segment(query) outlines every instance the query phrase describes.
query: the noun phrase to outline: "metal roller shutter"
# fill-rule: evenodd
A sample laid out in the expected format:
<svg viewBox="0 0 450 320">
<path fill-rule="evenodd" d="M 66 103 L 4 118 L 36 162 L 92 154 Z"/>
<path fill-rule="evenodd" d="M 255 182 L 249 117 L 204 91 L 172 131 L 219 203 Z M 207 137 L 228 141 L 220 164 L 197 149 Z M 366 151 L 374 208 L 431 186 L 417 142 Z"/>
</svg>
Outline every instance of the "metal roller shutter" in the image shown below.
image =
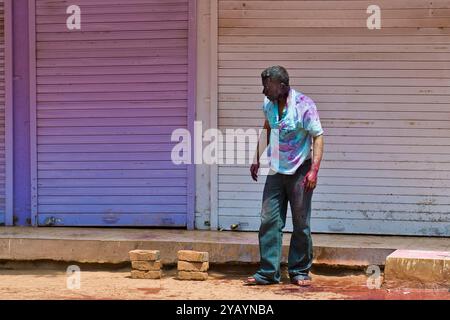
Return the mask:
<svg viewBox="0 0 450 320">
<path fill-rule="evenodd" d="M 61 0 L 36 0 L 36 180 L 37 190 L 34 208 L 39 225 L 102 226 L 169 226 L 178 227 L 187 225 L 187 213 L 192 202 L 189 198 L 190 169 L 186 165 L 176 166 L 171 161 L 171 151 L 175 143 L 171 142 L 171 132 L 177 128 L 188 128 L 188 36 L 189 0 L 134 0 L 130 1 L 108 0 L 83 0 L 75 2 L 81 8 L 81 30 L 68 30 L 66 26 L 67 8 L 71 3 Z"/>
<path fill-rule="evenodd" d="M 5 5 L 4 1 L 0 1 L 0 224 L 4 224 L 5 222 L 6 201 L 5 197 L 6 191 L 5 185 L 6 171 L 6 166 L 5 129 L 6 120 L 5 113 L 6 106 L 5 85 L 5 23 L 4 25 L 5 17 Z"/>
<path fill-rule="evenodd" d="M 368 1 L 237 1 L 219 0 L 218 78 L 219 110 L 219 125 L 221 129 L 233 127 L 258 128 L 263 124 L 260 72 L 269 65 L 282 64 L 290 71 L 293 86 L 316 101 L 325 131 L 325 157 L 319 179 L 319 186 L 313 198 L 313 214 L 312 227 L 314 232 L 450 236 L 450 230 L 450 23 L 450 1 L 384 0 L 376 2 L 382 9 L 382 30 L 368 30 L 366 25 Z M 248 166 L 229 166 L 219 165 L 218 206 L 220 227 L 229 229 L 231 224 L 240 224 L 242 230 L 255 230 L 259 227 L 262 192 L 265 178 L 256 183 L 251 182 Z M 288 218 L 287 230 L 293 230 Z"/>
</svg>

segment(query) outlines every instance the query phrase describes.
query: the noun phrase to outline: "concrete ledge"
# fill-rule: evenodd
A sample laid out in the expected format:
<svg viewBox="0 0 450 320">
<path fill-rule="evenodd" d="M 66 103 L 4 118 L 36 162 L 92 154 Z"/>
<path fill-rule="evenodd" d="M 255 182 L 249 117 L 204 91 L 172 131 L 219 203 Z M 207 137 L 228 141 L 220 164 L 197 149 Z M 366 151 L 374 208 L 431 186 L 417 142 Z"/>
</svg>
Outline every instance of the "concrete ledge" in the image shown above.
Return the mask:
<svg viewBox="0 0 450 320">
<path fill-rule="evenodd" d="M 365 268 L 371 265 L 385 266 L 386 257 L 396 250 L 395 249 L 377 248 L 359 248 L 337 247 L 316 247 L 315 245 L 314 250 L 315 264 L 320 265 L 339 267 Z"/>
<path fill-rule="evenodd" d="M 209 251 L 210 264 L 239 263 L 259 263 L 259 257 L 258 236 L 256 232 L 242 232 L 194 231 L 167 229 L 80 228 L 40 228 L 0 227 L 0 260 L 11 261 L 37 261 L 41 260 L 65 262 L 117 264 L 129 262 L 129 251 L 138 249 L 153 250 L 160 250 L 162 264 L 175 264 L 177 260 L 177 251 L 182 250 Z M 384 266 L 386 257 L 398 249 L 416 246 L 418 242 L 416 237 L 407 237 L 319 234 L 313 234 L 315 264 L 320 265 L 340 267 L 364 268 L 370 265 Z M 420 238 L 421 249 L 447 250 L 448 238 Z M 287 262 L 290 234 L 286 232 L 283 242 L 283 262 Z"/>
<path fill-rule="evenodd" d="M 395 286 L 424 287 L 431 287 L 435 288 L 446 287 L 450 287 L 450 252 L 434 251 L 400 250 L 398 250 L 387 257 L 385 269 L 385 280 L 387 287 Z"/>
</svg>

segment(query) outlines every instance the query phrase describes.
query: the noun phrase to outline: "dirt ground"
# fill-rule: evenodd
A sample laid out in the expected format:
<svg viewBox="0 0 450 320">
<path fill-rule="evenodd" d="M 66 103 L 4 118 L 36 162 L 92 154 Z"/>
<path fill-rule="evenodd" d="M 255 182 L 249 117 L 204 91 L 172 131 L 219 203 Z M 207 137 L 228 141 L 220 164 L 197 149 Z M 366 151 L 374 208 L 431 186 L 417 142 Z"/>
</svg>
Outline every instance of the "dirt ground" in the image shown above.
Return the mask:
<svg viewBox="0 0 450 320">
<path fill-rule="evenodd" d="M 80 281 L 80 289 L 68 289 L 66 271 L 67 265 L 46 267 L 29 267 L 20 269 L 10 267 L 6 265 L 0 265 L 0 299 L 5 300 L 13 299 L 28 300 L 35 300 L 46 299 L 57 300 L 61 299 L 94 300 L 112 299 L 117 300 L 128 299 L 139 300 L 143 299 L 184 300 L 196 299 L 221 300 L 335 300 L 342 300 L 355 299 L 359 300 L 378 299 L 429 299 L 450 300 L 450 293 L 448 289 L 411 289 L 403 288 L 387 289 L 382 287 L 378 289 L 368 289 L 367 284 L 368 277 L 364 272 L 348 271 L 324 271 L 316 270 L 312 273 L 313 279 L 313 286 L 306 288 L 300 288 L 290 284 L 284 271 L 282 284 L 267 286 L 244 286 L 242 280 L 255 271 L 254 267 L 232 266 L 213 266 L 209 272 L 209 279 L 205 281 L 180 281 L 176 279 L 176 268 L 165 269 L 163 278 L 159 280 L 141 280 L 131 279 L 129 267 L 107 270 L 81 266 Z"/>
</svg>

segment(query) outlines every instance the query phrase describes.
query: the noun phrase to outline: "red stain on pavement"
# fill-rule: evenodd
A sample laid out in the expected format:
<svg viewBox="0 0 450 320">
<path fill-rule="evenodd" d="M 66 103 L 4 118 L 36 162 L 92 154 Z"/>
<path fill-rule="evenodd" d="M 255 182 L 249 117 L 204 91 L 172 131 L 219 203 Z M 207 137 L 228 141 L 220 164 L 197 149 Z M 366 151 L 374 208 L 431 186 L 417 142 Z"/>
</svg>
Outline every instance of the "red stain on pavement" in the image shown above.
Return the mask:
<svg viewBox="0 0 450 320">
<path fill-rule="evenodd" d="M 160 293 L 161 289 L 162 288 L 136 288 L 141 291 L 142 291 L 146 294 L 156 294 Z"/>
<path fill-rule="evenodd" d="M 300 295 L 307 293 L 327 293 L 341 295 L 335 299 L 362 300 L 450 300 L 450 289 L 418 289 L 402 288 L 390 289 L 381 287 L 380 289 L 369 289 L 365 282 L 361 281 L 361 279 L 339 279 L 337 280 L 325 280 L 313 281 L 313 284 L 309 287 L 298 287 L 294 285 L 289 285 L 283 288 L 278 288 L 273 292 L 276 294 L 294 294 L 298 293 Z"/>
</svg>

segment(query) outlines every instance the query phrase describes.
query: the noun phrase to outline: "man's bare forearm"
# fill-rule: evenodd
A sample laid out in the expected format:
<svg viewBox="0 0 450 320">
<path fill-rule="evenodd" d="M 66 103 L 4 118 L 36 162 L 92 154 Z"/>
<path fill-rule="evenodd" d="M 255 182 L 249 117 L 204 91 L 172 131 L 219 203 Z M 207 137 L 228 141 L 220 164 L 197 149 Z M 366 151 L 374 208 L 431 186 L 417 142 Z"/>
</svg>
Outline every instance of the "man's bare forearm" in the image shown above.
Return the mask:
<svg viewBox="0 0 450 320">
<path fill-rule="evenodd" d="M 254 158 L 253 163 L 260 163 L 260 159 L 266 148 L 269 145 L 270 141 L 270 134 L 271 132 L 267 122 L 266 122 L 263 129 L 262 133 L 258 140 L 256 151 Z M 263 142 L 265 138 L 265 144 L 261 143 Z"/>
<path fill-rule="evenodd" d="M 322 158 L 323 152 L 323 144 L 324 146 L 323 136 L 313 137 L 313 162 L 310 169 L 305 177 L 303 181 L 303 186 L 307 192 L 311 191 L 315 189 L 317 184 L 317 178 Z"/>
<path fill-rule="evenodd" d="M 316 137 L 313 138 L 313 161 L 312 165 L 311 170 L 318 171 L 319 171 L 323 155 L 324 141 L 323 135 Z"/>
</svg>

